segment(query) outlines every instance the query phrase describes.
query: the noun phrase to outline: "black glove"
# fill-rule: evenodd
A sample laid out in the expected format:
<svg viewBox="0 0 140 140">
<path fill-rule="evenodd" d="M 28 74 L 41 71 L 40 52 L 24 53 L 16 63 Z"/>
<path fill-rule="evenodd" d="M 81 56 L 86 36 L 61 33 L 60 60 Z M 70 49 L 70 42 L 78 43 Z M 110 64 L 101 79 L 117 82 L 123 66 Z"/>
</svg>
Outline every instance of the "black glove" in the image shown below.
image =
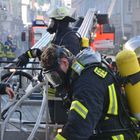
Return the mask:
<svg viewBox="0 0 140 140">
<path fill-rule="evenodd" d="M 10 85 L 5 83 L 1 83 L 0 86 L 0 94 L 6 94 L 6 87 L 10 87 Z"/>
<path fill-rule="evenodd" d="M 40 49 L 36 48 L 35 49 L 31 49 L 30 51 L 33 58 L 39 57 L 37 58 L 40 60 L 41 60 L 41 56 L 42 52 Z"/>
<path fill-rule="evenodd" d="M 16 64 L 18 66 L 22 66 L 20 67 L 25 66 L 27 66 L 25 65 L 29 62 L 29 58 L 34 58 L 38 57 L 39 59 L 39 61 L 42 53 L 42 51 L 40 49 L 36 48 L 35 49 L 31 49 L 25 52 L 25 53 L 18 57 L 18 60 Z"/>
<path fill-rule="evenodd" d="M 18 61 L 16 63 L 17 66 L 21 67 L 26 66 L 26 65 L 29 61 L 29 57 L 27 53 L 26 53 L 22 54 L 22 55 L 18 57 Z"/>
</svg>

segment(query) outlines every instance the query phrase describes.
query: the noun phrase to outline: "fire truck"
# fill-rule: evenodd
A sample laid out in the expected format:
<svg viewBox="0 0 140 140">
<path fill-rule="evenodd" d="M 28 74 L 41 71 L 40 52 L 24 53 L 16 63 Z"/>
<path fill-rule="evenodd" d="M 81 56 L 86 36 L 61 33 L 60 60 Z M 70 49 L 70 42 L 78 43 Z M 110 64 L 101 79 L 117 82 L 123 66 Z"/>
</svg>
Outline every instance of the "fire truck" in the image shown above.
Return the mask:
<svg viewBox="0 0 140 140">
<path fill-rule="evenodd" d="M 90 44 L 91 48 L 93 48 L 95 50 L 100 51 L 104 51 L 113 50 L 115 47 L 115 30 L 114 26 L 109 23 L 109 21 L 108 14 L 98 14 L 96 15 L 95 16 L 96 20 L 93 22 L 96 22 L 93 27 L 91 31 L 90 38 Z"/>
<path fill-rule="evenodd" d="M 38 16 L 32 23 L 32 25 L 29 29 L 29 46 L 31 47 L 39 40 L 40 40 L 41 37 L 46 33 L 47 25 L 44 20 L 42 16 Z"/>
</svg>

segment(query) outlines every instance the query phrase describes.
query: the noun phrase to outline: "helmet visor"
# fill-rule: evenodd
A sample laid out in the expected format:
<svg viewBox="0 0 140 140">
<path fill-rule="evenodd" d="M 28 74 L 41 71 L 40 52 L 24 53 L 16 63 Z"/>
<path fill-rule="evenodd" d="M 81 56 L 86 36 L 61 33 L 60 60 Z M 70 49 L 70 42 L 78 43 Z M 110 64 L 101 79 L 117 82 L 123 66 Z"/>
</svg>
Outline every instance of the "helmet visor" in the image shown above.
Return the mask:
<svg viewBox="0 0 140 140">
<path fill-rule="evenodd" d="M 53 27 L 55 23 L 54 19 L 49 19 L 48 27 Z"/>
<path fill-rule="evenodd" d="M 50 70 L 44 73 L 45 77 L 48 81 L 49 82 L 51 83 L 54 88 L 55 88 L 61 85 L 62 84 L 62 80 L 58 72 L 56 71 Z"/>
</svg>

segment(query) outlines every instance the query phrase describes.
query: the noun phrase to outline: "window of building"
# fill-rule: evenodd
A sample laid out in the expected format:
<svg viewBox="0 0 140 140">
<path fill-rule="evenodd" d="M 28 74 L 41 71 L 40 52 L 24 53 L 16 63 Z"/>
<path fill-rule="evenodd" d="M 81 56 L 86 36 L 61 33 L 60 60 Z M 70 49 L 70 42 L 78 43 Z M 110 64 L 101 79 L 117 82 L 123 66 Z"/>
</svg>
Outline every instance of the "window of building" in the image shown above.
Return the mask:
<svg viewBox="0 0 140 140">
<path fill-rule="evenodd" d="M 140 33 L 140 21 L 137 21 L 136 24 L 136 34 L 139 35 Z"/>
<path fill-rule="evenodd" d="M 132 0 L 128 0 L 128 12 L 132 12 Z"/>
<path fill-rule="evenodd" d="M 136 7 L 139 8 L 140 8 L 140 0 L 136 0 Z"/>
</svg>

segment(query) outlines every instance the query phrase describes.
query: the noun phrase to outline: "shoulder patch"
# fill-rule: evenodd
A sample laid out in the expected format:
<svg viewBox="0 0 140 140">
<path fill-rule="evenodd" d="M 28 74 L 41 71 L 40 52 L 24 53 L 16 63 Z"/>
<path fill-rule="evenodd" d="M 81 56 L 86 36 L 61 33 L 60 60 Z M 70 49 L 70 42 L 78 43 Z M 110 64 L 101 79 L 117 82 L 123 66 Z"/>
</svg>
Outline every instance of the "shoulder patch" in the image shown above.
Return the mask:
<svg viewBox="0 0 140 140">
<path fill-rule="evenodd" d="M 108 72 L 103 69 L 99 67 L 95 67 L 94 69 L 94 73 L 103 78 L 105 78 Z"/>
</svg>

